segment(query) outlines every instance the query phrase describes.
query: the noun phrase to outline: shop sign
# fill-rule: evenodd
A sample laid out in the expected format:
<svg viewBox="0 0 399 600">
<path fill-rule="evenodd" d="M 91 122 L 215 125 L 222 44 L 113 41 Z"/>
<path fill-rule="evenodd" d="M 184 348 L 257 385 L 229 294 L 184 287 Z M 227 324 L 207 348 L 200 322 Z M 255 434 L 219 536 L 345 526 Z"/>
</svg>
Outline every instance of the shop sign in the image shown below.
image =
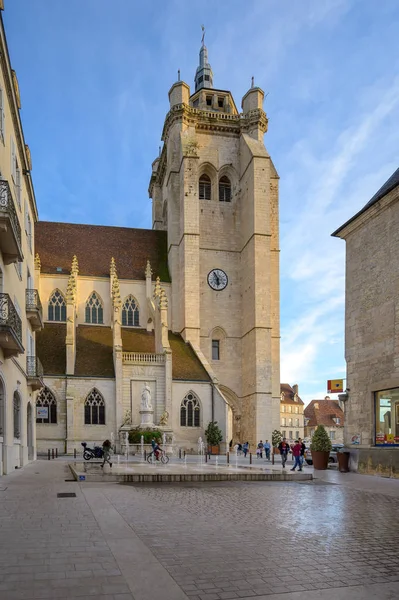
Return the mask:
<svg viewBox="0 0 399 600">
<path fill-rule="evenodd" d="M 383 434 L 377 434 L 376 439 L 376 444 L 383 444 L 385 443 L 385 439 Z"/>
</svg>

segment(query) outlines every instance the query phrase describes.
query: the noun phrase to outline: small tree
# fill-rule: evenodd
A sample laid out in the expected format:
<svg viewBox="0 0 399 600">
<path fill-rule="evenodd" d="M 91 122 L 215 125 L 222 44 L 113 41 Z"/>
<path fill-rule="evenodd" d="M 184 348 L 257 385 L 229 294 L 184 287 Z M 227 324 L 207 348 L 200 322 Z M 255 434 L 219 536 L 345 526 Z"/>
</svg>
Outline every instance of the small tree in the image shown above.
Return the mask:
<svg viewBox="0 0 399 600">
<path fill-rule="evenodd" d="M 279 445 L 282 439 L 282 433 L 278 430 L 274 430 L 272 433 L 272 444 L 273 448 L 277 448 Z"/>
<path fill-rule="evenodd" d="M 324 425 L 320 424 L 317 428 L 312 438 L 311 443 L 311 448 L 310 448 L 312 452 L 330 452 L 332 447 L 331 441 L 325 429 Z"/>
<path fill-rule="evenodd" d="M 209 446 L 218 446 L 223 438 L 223 434 L 216 421 L 210 421 L 205 431 L 205 435 L 207 442 Z"/>
</svg>

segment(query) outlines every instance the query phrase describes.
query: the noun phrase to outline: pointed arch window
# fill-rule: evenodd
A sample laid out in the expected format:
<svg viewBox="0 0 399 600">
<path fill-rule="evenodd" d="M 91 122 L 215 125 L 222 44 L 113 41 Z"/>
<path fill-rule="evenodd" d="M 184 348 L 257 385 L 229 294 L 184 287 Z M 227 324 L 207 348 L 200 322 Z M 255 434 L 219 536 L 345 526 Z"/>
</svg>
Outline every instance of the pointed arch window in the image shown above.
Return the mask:
<svg viewBox="0 0 399 600">
<path fill-rule="evenodd" d="M 36 424 L 57 424 L 57 403 L 56 399 L 54 395 L 48 387 L 43 387 L 38 395 L 36 402 L 36 408 L 43 409 L 48 408 L 41 413 L 45 416 L 40 416 L 40 410 L 36 410 Z"/>
<path fill-rule="evenodd" d="M 219 181 L 219 201 L 224 202 L 231 202 L 231 184 L 229 179 L 225 176 L 223 176 Z"/>
<path fill-rule="evenodd" d="M 199 182 L 199 199 L 206 200 L 211 200 L 211 181 L 209 176 L 205 174 L 204 174 L 200 177 Z"/>
<path fill-rule="evenodd" d="M 64 297 L 61 291 L 57 289 L 51 294 L 48 305 L 48 320 L 61 322 L 66 321 L 66 302 Z"/>
<path fill-rule="evenodd" d="M 89 394 L 86 399 L 85 404 L 84 411 L 85 421 L 85 425 L 105 425 L 105 403 L 103 398 L 101 394 L 94 388 Z"/>
<path fill-rule="evenodd" d="M 182 401 L 180 411 L 180 425 L 183 427 L 200 427 L 200 405 L 199 400 L 193 392 L 189 392 Z"/>
<path fill-rule="evenodd" d="M 103 307 L 102 302 L 99 296 L 95 291 L 90 296 L 86 303 L 85 312 L 85 322 L 93 324 L 103 324 Z"/>
<path fill-rule="evenodd" d="M 134 326 L 139 327 L 139 307 L 137 302 L 135 298 L 131 295 L 129 295 L 124 302 L 122 309 L 122 326 Z"/>
</svg>

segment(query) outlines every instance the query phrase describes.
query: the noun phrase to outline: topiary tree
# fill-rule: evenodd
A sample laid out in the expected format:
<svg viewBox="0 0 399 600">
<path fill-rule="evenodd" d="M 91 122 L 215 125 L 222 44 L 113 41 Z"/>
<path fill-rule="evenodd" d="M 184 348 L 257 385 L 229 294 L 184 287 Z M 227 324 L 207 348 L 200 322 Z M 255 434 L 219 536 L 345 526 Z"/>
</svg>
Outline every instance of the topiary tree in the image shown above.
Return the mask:
<svg viewBox="0 0 399 600">
<path fill-rule="evenodd" d="M 273 448 L 277 448 L 279 445 L 282 439 L 282 433 L 278 430 L 274 430 L 272 433 L 272 444 Z"/>
<path fill-rule="evenodd" d="M 223 434 L 216 421 L 210 421 L 205 431 L 205 435 L 207 442 L 209 446 L 218 446 L 223 439 Z"/>
<path fill-rule="evenodd" d="M 310 448 L 312 452 L 330 452 L 332 447 L 331 441 L 325 428 L 321 423 L 317 428 L 312 438 L 311 442 L 311 446 Z"/>
</svg>

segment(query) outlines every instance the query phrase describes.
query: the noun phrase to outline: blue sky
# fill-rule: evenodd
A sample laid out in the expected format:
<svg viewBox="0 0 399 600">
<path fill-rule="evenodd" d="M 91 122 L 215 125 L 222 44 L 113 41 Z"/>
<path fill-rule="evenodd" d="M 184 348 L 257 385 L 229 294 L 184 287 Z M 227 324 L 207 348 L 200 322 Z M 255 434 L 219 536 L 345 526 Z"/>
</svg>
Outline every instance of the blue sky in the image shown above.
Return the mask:
<svg viewBox="0 0 399 600">
<path fill-rule="evenodd" d="M 326 395 L 326 379 L 345 377 L 344 342 L 344 242 L 330 237 L 330 233 L 362 207 L 399 165 L 399 55 L 398 51 L 399 3 L 395 0 L 247 0 L 244 4 L 236 0 L 189 2 L 185 0 L 150 0 L 146 3 L 130 0 L 5 0 L 4 18 L 12 63 L 17 72 L 21 91 L 24 132 L 32 152 L 33 175 L 40 219 L 151 228 L 151 205 L 147 193 L 151 164 L 158 152 L 164 118 L 168 109 L 168 91 L 180 68 L 182 77 L 191 87 L 198 60 L 202 22 L 207 26 L 206 40 L 216 88 L 231 90 L 238 106 L 254 75 L 256 84 L 265 89 L 269 129 L 264 140 L 280 176 L 281 292 L 281 380 L 298 385 L 301 397 L 306 401 Z"/>
</svg>

